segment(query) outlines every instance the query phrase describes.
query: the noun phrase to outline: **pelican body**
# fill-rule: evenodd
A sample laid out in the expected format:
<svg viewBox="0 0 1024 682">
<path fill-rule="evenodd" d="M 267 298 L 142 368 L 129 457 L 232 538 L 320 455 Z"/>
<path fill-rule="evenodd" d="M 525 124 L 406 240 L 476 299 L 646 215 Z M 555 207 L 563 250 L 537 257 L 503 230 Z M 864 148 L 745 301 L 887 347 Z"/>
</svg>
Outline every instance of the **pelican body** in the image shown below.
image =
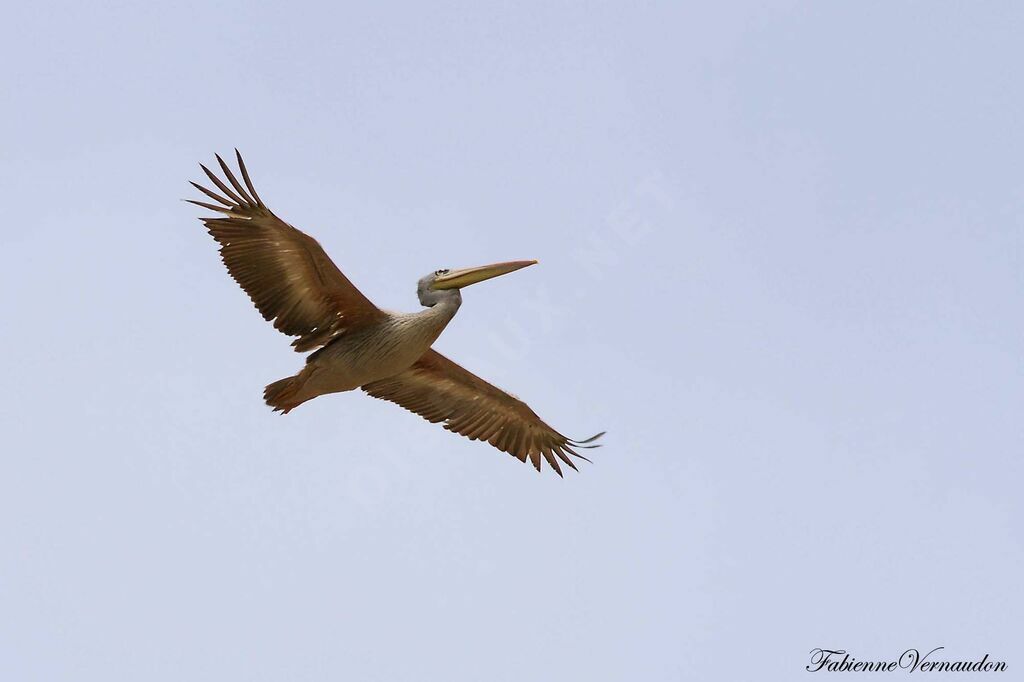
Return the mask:
<svg viewBox="0 0 1024 682">
<path fill-rule="evenodd" d="M 457 303 L 434 307 L 420 313 L 406 314 L 389 312 L 382 322 L 337 339 L 311 355 L 302 371 L 297 375 L 267 386 L 266 397 L 268 404 L 286 413 L 299 404 L 314 397 L 325 394 L 353 390 L 365 384 L 397 374 L 407 369 L 427 351 L 453 317 L 458 307 Z"/>
<path fill-rule="evenodd" d="M 267 387 L 265 397 L 268 404 L 285 413 L 303 402 L 321 395 L 352 390 L 380 379 L 394 376 L 409 368 L 427 352 L 458 311 L 462 302 L 461 287 L 516 270 L 537 263 L 532 260 L 507 262 L 456 271 L 440 270 L 421 279 L 417 291 L 420 302 L 427 309 L 416 313 L 399 313 L 384 311 L 379 321 L 351 331 L 336 338 L 310 356 L 305 367 L 298 375 L 275 382 Z"/>
<path fill-rule="evenodd" d="M 343 274 L 313 238 L 281 220 L 268 209 L 254 189 L 241 155 L 235 152 L 244 187 L 220 156 L 216 157 L 229 185 L 202 164 L 201 168 L 220 193 L 193 182 L 193 186 L 217 203 L 187 200 L 222 216 L 201 219 L 220 246 L 221 256 L 231 276 L 242 286 L 264 318 L 285 334 L 298 337 L 291 344 L 299 353 L 313 350 L 301 372 L 267 385 L 263 396 L 270 407 L 285 414 L 315 396 L 361 389 L 370 395 L 397 404 L 470 439 L 483 440 L 540 470 L 542 458 L 561 476 L 560 462 L 576 469 L 570 456 L 585 459 L 574 448 L 598 447 L 590 444 L 603 433 L 581 442 L 564 437 L 544 422 L 524 403 L 474 375 L 430 348 L 462 305 L 461 288 L 536 264 L 535 260 L 513 261 L 457 270 L 440 269 L 418 280 L 417 295 L 425 309 L 415 313 L 396 313 L 378 309 Z"/>
</svg>

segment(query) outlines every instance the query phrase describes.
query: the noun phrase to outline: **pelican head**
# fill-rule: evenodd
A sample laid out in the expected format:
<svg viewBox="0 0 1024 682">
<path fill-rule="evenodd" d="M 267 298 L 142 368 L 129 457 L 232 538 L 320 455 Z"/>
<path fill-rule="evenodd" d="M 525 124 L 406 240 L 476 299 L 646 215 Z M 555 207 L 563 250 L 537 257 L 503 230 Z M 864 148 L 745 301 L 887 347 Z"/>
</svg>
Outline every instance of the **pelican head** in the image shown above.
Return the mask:
<svg viewBox="0 0 1024 682">
<path fill-rule="evenodd" d="M 417 293 L 421 304 L 428 307 L 433 306 L 442 301 L 454 298 L 460 298 L 459 290 L 467 286 L 500 276 L 537 263 L 536 259 L 504 262 L 481 266 L 454 270 L 446 269 L 441 269 L 427 275 L 419 280 Z"/>
</svg>

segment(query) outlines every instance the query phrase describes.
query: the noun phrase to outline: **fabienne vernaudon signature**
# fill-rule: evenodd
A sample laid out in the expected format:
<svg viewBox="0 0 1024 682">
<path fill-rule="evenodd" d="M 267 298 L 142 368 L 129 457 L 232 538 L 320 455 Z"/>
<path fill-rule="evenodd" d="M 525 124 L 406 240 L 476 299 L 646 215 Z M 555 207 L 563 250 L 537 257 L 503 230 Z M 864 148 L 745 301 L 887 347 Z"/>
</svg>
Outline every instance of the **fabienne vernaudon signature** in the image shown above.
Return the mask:
<svg viewBox="0 0 1024 682">
<path fill-rule="evenodd" d="M 923 654 L 920 650 L 913 648 L 906 649 L 897 659 L 886 661 L 868 661 L 858 660 L 842 649 L 830 649 L 816 648 L 810 651 L 810 664 L 805 669 L 810 672 L 892 672 L 896 671 L 915 672 L 1001 672 L 1007 670 L 1007 664 L 1002 661 L 991 661 L 987 652 L 980 660 L 964 661 L 938 660 L 942 655 L 938 653 L 945 647 L 937 647 Z"/>
</svg>

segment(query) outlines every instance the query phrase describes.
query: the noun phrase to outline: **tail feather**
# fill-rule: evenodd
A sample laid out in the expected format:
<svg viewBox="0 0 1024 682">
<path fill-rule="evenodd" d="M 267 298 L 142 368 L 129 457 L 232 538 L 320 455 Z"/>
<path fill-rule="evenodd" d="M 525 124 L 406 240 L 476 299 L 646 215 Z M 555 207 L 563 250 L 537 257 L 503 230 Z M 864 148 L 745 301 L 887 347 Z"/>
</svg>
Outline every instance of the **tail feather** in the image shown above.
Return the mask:
<svg viewBox="0 0 1024 682">
<path fill-rule="evenodd" d="M 297 376 L 293 376 L 270 383 L 265 389 L 264 398 L 267 404 L 273 407 L 274 411 L 279 411 L 286 414 L 304 401 L 296 398 L 303 382 Z"/>
</svg>

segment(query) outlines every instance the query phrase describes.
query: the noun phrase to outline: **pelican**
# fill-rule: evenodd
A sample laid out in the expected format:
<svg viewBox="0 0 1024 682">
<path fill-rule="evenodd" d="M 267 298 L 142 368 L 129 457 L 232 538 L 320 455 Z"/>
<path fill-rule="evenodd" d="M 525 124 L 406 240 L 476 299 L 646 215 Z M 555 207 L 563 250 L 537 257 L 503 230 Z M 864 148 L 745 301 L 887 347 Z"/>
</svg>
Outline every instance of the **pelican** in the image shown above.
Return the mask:
<svg viewBox="0 0 1024 682">
<path fill-rule="evenodd" d="M 588 461 L 576 449 L 599 447 L 593 443 L 603 432 L 581 442 L 565 437 L 540 419 L 525 403 L 480 378 L 430 348 L 460 308 L 462 288 L 536 264 L 535 260 L 512 261 L 454 270 L 440 269 L 418 280 L 417 295 L 425 310 L 414 313 L 397 313 L 379 309 L 355 287 L 328 256 L 316 240 L 277 217 L 257 195 L 239 151 L 235 150 L 244 188 L 221 157 L 215 155 L 228 185 L 203 164 L 199 165 L 220 194 L 195 182 L 189 183 L 215 203 L 185 200 L 221 215 L 199 218 L 220 246 L 220 255 L 231 277 L 241 286 L 263 317 L 284 334 L 297 337 L 291 344 L 297 352 L 312 351 L 300 372 L 265 386 L 264 399 L 274 410 L 285 414 L 317 396 L 360 389 L 375 398 L 390 401 L 448 430 L 491 445 L 541 470 L 541 458 L 561 477 L 559 461 L 575 470 L 572 456 Z"/>
</svg>

